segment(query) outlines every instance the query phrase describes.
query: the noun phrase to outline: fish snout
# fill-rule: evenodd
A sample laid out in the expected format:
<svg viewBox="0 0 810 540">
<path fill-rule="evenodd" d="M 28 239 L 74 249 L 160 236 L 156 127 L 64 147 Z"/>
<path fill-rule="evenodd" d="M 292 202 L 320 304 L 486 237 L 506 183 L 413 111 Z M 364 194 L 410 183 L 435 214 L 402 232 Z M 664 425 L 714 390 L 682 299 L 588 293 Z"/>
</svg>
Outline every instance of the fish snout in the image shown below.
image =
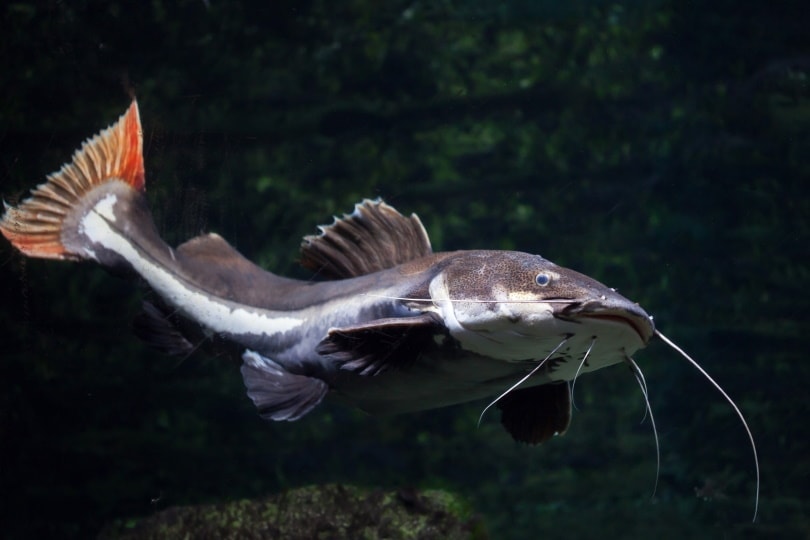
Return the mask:
<svg viewBox="0 0 810 540">
<path fill-rule="evenodd" d="M 615 293 L 609 295 L 604 294 L 581 301 L 573 301 L 560 310 L 559 316 L 572 320 L 597 319 L 627 325 L 635 330 L 642 342 L 646 345 L 652 337 L 655 329 L 652 317 L 636 303 L 629 300 Z"/>
</svg>

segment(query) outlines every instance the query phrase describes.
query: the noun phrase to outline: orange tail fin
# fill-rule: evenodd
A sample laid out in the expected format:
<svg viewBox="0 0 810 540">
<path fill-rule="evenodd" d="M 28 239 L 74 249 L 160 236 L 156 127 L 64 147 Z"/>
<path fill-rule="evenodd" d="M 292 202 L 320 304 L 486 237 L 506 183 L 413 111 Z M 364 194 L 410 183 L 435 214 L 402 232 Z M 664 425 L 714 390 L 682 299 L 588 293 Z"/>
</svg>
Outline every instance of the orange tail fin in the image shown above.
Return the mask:
<svg viewBox="0 0 810 540">
<path fill-rule="evenodd" d="M 84 258 L 67 250 L 62 241 L 62 230 L 66 219 L 86 194 L 96 187 L 115 180 L 123 181 L 135 190 L 144 191 L 145 177 L 142 150 L 142 131 L 137 103 L 134 99 L 132 104 L 117 122 L 83 143 L 80 149 L 75 152 L 71 162 L 66 164 L 57 172 L 48 175 L 47 181 L 32 190 L 31 196 L 16 207 L 6 206 L 6 212 L 0 220 L 0 231 L 19 251 L 30 257 L 72 260 Z"/>
</svg>

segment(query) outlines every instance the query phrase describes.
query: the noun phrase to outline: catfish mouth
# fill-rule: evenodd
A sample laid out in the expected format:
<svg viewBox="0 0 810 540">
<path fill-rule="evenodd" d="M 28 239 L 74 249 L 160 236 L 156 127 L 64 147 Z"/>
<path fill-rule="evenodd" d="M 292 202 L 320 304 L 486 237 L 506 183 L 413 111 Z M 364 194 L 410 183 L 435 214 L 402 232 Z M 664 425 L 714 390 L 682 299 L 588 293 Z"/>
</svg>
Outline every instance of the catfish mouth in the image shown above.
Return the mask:
<svg viewBox="0 0 810 540">
<path fill-rule="evenodd" d="M 644 313 L 629 312 L 622 310 L 606 310 L 602 312 L 582 313 L 578 314 L 575 318 L 586 318 L 603 320 L 631 327 L 637 334 L 642 343 L 646 345 L 651 338 L 654 332 L 654 326 L 651 318 Z"/>
<path fill-rule="evenodd" d="M 602 320 L 621 325 L 628 326 L 634 330 L 644 345 L 648 343 L 654 334 L 654 324 L 652 318 L 636 304 L 632 303 L 622 297 L 618 302 L 614 300 L 608 300 L 608 306 L 602 301 L 573 302 L 554 314 L 555 317 L 573 322 L 581 322 L 585 318 Z"/>
</svg>

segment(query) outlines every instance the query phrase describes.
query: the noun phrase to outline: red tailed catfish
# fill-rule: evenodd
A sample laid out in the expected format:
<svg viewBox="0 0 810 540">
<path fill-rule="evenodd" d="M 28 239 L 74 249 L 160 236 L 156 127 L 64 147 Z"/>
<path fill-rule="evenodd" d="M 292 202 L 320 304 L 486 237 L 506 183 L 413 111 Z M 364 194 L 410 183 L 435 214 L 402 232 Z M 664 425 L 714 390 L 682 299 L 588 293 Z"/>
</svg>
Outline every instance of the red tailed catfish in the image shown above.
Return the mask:
<svg viewBox="0 0 810 540">
<path fill-rule="evenodd" d="M 352 212 L 303 240 L 300 261 L 321 280 L 301 281 L 278 276 L 250 262 L 218 235 L 205 233 L 173 249 L 159 237 L 146 202 L 141 123 L 135 101 L 117 122 L 84 143 L 71 160 L 16 207 L 8 207 L 0 223 L 2 234 L 25 256 L 66 260 L 91 260 L 106 267 L 140 275 L 160 298 L 160 303 L 146 303 L 136 321 L 135 332 L 153 346 L 169 354 L 188 354 L 201 338 L 224 343 L 241 355 L 244 384 L 260 415 L 269 420 L 297 420 L 315 408 L 327 395 L 371 413 L 397 413 L 430 409 L 494 396 L 506 430 L 517 440 L 535 445 L 567 430 L 571 416 L 570 383 L 580 374 L 624 362 L 630 364 L 647 399 L 646 384 L 631 356 L 656 335 L 694 362 L 655 329 L 652 318 L 638 305 L 595 280 L 532 254 L 508 251 L 462 251 L 433 253 L 427 233 L 416 215 L 405 217 L 380 200 L 364 200 Z M 718 385 L 709 379 L 732 405 L 742 420 L 742 414 Z"/>
</svg>

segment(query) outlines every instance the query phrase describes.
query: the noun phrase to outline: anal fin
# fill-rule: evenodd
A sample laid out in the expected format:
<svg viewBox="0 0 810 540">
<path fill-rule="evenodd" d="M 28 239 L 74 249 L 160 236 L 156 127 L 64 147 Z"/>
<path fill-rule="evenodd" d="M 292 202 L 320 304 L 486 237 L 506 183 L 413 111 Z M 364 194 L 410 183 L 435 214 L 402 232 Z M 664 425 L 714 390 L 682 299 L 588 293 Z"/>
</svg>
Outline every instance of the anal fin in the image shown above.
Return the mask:
<svg viewBox="0 0 810 540">
<path fill-rule="evenodd" d="M 502 412 L 501 423 L 516 441 L 523 442 L 534 445 L 542 443 L 554 436 L 564 434 L 570 424 L 571 414 L 571 405 L 570 390 L 567 383 L 557 383 L 513 390 L 496 403 Z"/>
<path fill-rule="evenodd" d="M 142 302 L 142 312 L 137 315 L 133 321 L 133 331 L 135 335 L 155 349 L 165 354 L 172 355 L 183 355 L 188 354 L 195 350 L 193 346 L 177 327 L 169 315 L 153 304 L 147 301 Z"/>
<path fill-rule="evenodd" d="M 255 352 L 247 350 L 242 355 L 243 363 L 241 371 L 248 395 L 254 403 L 261 417 L 267 420 L 282 421 L 295 421 L 305 415 L 321 402 L 328 390 L 328 385 L 320 379 L 291 373 L 278 363 Z"/>
</svg>

